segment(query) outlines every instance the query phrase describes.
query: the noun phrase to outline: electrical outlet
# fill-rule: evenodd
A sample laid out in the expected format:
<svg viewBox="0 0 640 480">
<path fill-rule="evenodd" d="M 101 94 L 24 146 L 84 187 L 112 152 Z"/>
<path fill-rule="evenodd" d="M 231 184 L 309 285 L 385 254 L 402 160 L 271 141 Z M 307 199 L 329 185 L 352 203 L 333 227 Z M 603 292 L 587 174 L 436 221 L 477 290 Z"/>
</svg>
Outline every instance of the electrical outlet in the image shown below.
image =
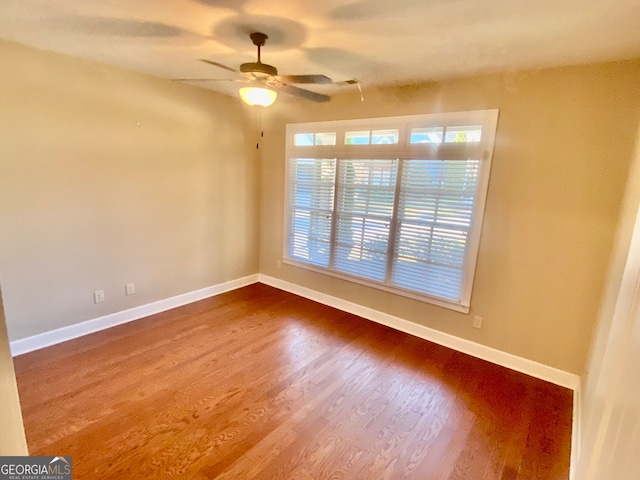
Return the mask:
<svg viewBox="0 0 640 480">
<path fill-rule="evenodd" d="M 483 324 L 483 317 L 477 316 L 476 315 L 473 319 L 473 327 L 477 329 L 481 329 Z"/>
<path fill-rule="evenodd" d="M 93 296 L 94 294 L 94 303 L 99 303 L 104 302 L 104 291 L 102 290 L 96 290 L 98 291 L 94 291 Z"/>
<path fill-rule="evenodd" d="M 125 285 L 126 296 L 127 295 L 134 295 L 135 293 L 135 286 L 133 283 L 129 283 Z"/>
</svg>

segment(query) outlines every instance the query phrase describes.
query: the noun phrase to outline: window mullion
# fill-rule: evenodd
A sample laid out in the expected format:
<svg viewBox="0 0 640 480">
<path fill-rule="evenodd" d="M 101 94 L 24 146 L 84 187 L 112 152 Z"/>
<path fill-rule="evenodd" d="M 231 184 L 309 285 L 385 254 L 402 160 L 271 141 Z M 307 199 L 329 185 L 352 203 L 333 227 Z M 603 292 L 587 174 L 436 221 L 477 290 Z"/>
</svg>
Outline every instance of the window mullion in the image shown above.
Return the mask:
<svg viewBox="0 0 640 480">
<path fill-rule="evenodd" d="M 385 280 L 385 284 L 392 284 L 392 277 L 394 260 L 394 256 L 398 226 L 398 216 L 399 202 L 402 178 L 402 172 L 403 162 L 401 159 L 397 159 L 396 183 L 395 188 L 393 211 L 389 228 L 389 238 L 387 256 L 387 263 Z"/>
<path fill-rule="evenodd" d="M 336 166 L 334 174 L 334 189 L 333 208 L 331 226 L 331 239 L 329 264 L 328 269 L 333 270 L 334 268 L 335 256 L 337 245 L 337 235 L 338 201 L 338 192 L 340 184 L 339 179 L 340 178 L 339 171 L 341 167 L 341 159 L 336 158 Z"/>
</svg>

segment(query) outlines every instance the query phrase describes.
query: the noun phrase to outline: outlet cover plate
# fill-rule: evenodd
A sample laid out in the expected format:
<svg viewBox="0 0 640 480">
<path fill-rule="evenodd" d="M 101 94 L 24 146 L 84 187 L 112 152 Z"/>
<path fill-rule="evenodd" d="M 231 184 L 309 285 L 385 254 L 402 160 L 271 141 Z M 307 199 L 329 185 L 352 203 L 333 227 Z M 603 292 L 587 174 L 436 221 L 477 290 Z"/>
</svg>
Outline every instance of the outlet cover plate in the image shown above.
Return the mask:
<svg viewBox="0 0 640 480">
<path fill-rule="evenodd" d="M 99 303 L 104 302 L 104 291 L 102 290 L 96 290 L 98 291 L 94 291 L 93 296 L 94 294 L 94 303 Z"/>
</svg>

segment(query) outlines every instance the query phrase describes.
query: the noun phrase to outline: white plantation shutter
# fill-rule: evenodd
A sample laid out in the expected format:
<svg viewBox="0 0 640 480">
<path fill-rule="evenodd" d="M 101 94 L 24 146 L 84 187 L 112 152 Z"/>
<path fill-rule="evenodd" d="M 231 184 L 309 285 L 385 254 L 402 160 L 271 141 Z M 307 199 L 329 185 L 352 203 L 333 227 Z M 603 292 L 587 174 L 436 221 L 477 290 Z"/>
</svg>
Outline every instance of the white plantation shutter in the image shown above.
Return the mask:
<svg viewBox="0 0 640 480">
<path fill-rule="evenodd" d="M 344 160 L 340 161 L 339 167 L 334 260 L 334 270 L 356 275 L 370 280 L 385 281 L 391 222 L 393 213 L 398 160 Z"/>
<path fill-rule="evenodd" d="M 288 256 L 311 264 L 325 267 L 329 265 L 331 242 L 332 216 L 334 197 L 334 188 L 336 165 L 336 159 L 313 159 L 303 158 L 290 160 L 289 171 L 289 225 Z"/>
<path fill-rule="evenodd" d="M 392 283 L 402 287 L 458 302 L 461 298 L 463 288 L 467 250 L 474 212 L 475 196 L 477 191 L 480 160 L 407 160 L 403 162 L 397 218 L 397 227 L 392 270 Z"/>
<path fill-rule="evenodd" d="M 468 313 L 480 238 L 480 231 L 488 184 L 498 114 L 497 110 L 476 111 L 297 124 L 287 125 L 288 189 L 285 260 L 292 264 Z"/>
</svg>

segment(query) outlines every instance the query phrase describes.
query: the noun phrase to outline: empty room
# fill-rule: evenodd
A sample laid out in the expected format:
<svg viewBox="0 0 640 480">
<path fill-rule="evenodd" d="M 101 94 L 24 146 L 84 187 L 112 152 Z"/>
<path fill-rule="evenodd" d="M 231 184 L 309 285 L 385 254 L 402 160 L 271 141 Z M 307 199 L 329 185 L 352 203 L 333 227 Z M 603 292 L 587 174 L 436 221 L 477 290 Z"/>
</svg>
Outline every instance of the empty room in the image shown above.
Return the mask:
<svg viewBox="0 0 640 480">
<path fill-rule="evenodd" d="M 640 3 L 635 0 L 511 1 L 339 0 L 328 1 L 174 0 L 138 1 L 4 0 L 0 16 L 0 478 L 18 478 L 40 465 L 64 479 L 105 479 L 600 480 L 636 478 L 640 467 L 640 288 L 640 145 Z"/>
</svg>

